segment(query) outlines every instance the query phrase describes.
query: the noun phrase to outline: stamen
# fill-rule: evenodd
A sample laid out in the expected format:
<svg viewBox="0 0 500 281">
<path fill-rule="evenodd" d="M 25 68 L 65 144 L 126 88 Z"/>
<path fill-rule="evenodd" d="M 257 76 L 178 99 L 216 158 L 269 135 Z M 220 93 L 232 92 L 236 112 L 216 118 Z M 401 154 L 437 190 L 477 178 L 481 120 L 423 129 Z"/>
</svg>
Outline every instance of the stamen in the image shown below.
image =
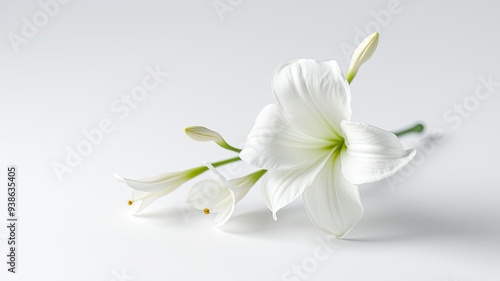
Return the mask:
<svg viewBox="0 0 500 281">
<path fill-rule="evenodd" d="M 207 208 L 206 208 L 203 210 L 204 214 L 209 215 L 210 214 L 210 210 Z"/>
<path fill-rule="evenodd" d="M 133 201 L 130 200 L 126 203 L 130 206 L 133 204 Z"/>
</svg>

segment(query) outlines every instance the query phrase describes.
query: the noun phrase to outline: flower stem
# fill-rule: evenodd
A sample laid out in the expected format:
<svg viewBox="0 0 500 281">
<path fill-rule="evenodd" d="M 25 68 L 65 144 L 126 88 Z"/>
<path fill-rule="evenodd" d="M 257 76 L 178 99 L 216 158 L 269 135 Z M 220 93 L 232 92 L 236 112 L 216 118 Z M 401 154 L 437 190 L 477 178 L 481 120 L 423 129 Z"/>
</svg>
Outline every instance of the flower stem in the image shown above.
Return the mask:
<svg viewBox="0 0 500 281">
<path fill-rule="evenodd" d="M 393 133 L 398 137 L 400 137 L 407 134 L 412 133 L 419 133 L 423 131 L 424 130 L 424 126 L 420 123 L 413 125 L 412 127 L 399 131 Z"/>
<path fill-rule="evenodd" d="M 223 160 L 216 162 L 215 162 L 211 164 L 215 167 L 217 167 L 231 163 L 236 162 L 242 160 L 238 157 L 233 157 L 235 158 L 231 158 L 224 160 Z"/>
<path fill-rule="evenodd" d="M 238 153 L 239 153 L 243 150 L 238 148 L 237 148 L 230 145 L 226 142 L 223 143 L 225 144 L 220 144 L 218 143 L 220 147 L 221 147 L 228 150 Z"/>
<path fill-rule="evenodd" d="M 196 177 L 202 174 L 208 170 L 209 169 L 205 166 L 199 166 L 186 171 L 186 175 L 187 179 L 191 179 Z M 236 162 L 242 160 L 238 157 L 233 157 L 235 158 L 231 158 L 212 163 L 213 167 L 217 167 L 231 163 Z"/>
</svg>

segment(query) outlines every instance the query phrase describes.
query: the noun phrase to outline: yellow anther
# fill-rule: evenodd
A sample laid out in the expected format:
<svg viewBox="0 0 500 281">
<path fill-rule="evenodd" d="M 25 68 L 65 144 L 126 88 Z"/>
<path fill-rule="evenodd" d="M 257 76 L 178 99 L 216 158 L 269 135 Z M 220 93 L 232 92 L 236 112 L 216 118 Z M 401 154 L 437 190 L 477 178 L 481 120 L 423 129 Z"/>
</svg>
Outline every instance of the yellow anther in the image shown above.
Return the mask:
<svg viewBox="0 0 500 281">
<path fill-rule="evenodd" d="M 133 201 L 130 200 L 126 203 L 130 206 L 133 204 Z"/>
<path fill-rule="evenodd" d="M 207 208 L 206 208 L 203 210 L 204 214 L 208 214 L 206 215 L 210 214 L 210 210 Z"/>
</svg>

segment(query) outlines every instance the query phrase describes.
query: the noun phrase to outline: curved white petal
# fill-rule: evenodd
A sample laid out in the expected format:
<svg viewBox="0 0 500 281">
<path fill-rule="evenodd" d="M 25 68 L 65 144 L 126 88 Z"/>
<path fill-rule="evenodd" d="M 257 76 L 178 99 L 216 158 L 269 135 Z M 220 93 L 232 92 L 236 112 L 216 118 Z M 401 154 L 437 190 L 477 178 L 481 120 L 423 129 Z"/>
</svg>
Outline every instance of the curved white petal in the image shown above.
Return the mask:
<svg viewBox="0 0 500 281">
<path fill-rule="evenodd" d="M 116 179 L 126 183 L 131 188 L 139 191 L 148 192 L 158 192 L 166 189 L 170 190 L 170 192 L 174 190 L 185 182 L 187 181 L 184 172 L 179 172 L 175 173 L 167 173 L 152 177 L 136 180 L 125 178 L 115 174 L 114 176 Z"/>
<path fill-rule="evenodd" d="M 241 200 L 248 192 L 255 182 L 252 174 L 245 177 L 233 179 L 229 181 L 221 174 L 208 162 L 201 162 L 204 164 L 219 178 L 216 180 L 211 179 L 199 182 L 189 191 L 187 202 L 195 208 L 201 210 L 208 209 L 212 213 L 216 213 L 217 214 L 214 221 L 215 227 L 222 227 L 231 217 L 235 208 L 235 204 Z"/>
<path fill-rule="evenodd" d="M 228 181 L 211 163 L 204 161 L 201 163 L 208 167 L 211 172 L 215 174 L 218 178 L 219 188 L 223 187 L 225 194 L 225 198 L 231 198 L 232 204 L 234 205 L 242 199 L 248 192 L 255 183 L 254 175 L 255 173 L 239 178 L 236 178 Z M 222 197 L 219 197 L 219 202 L 222 202 Z"/>
<path fill-rule="evenodd" d="M 267 206 L 273 213 L 273 219 L 278 220 L 276 215 L 277 211 L 289 204 L 302 195 L 302 194 L 314 181 L 316 177 L 323 167 L 325 163 L 330 157 L 331 153 L 314 164 L 306 168 L 289 170 L 271 170 L 267 172 L 263 179 L 261 186 L 262 195 Z"/>
<path fill-rule="evenodd" d="M 253 173 L 244 177 L 234 179 L 224 182 L 225 185 L 230 196 L 228 196 L 222 201 L 212 208 L 218 213 L 214 221 L 216 227 L 220 227 L 224 225 L 231 217 L 234 211 L 236 203 L 238 203 L 249 191 L 252 188 L 256 181 Z M 224 177 L 219 173 L 218 173 L 220 177 Z"/>
<path fill-rule="evenodd" d="M 313 224 L 324 231 L 331 233 L 338 238 L 342 238 L 350 232 L 359 221 L 363 214 L 363 208 L 360 201 L 359 191 L 357 186 L 352 184 L 345 179 L 342 173 L 340 159 L 332 157 L 325 165 L 312 184 L 303 194 L 303 199 L 306 210 Z"/>
<path fill-rule="evenodd" d="M 201 210 L 208 208 L 210 211 L 215 213 L 214 206 L 228 197 L 232 196 L 231 195 L 228 189 L 221 181 L 212 179 L 208 179 L 199 182 L 194 185 L 189 192 L 187 198 L 186 202 L 196 209 Z"/>
<path fill-rule="evenodd" d="M 306 167 L 314 163 L 330 152 L 326 149 L 331 142 L 324 140 L 310 137 L 289 124 L 283 116 L 275 104 L 270 104 L 263 109 L 259 114 L 251 131 L 248 136 L 243 149 L 240 154 L 240 158 L 244 161 L 255 166 L 266 169 L 293 169 Z"/>
<path fill-rule="evenodd" d="M 234 195 L 235 203 L 239 202 L 249 191 L 255 184 L 257 180 L 256 180 L 251 174 L 244 177 L 236 178 L 231 180 L 227 182 L 227 185 L 233 193 Z"/>
<path fill-rule="evenodd" d="M 346 179 L 355 184 L 360 184 L 374 182 L 389 177 L 397 172 L 412 160 L 416 153 L 415 149 L 404 150 L 396 135 L 373 126 L 360 123 L 343 121 L 342 125 L 346 138 L 347 149 L 341 152 L 342 171 Z"/>
<path fill-rule="evenodd" d="M 159 198 L 166 195 L 172 191 L 174 190 L 163 190 L 159 192 L 145 192 L 132 189 L 130 197 L 130 199 L 132 202 L 131 210 L 132 214 L 136 214 L 140 212 L 148 206 L 153 202 Z"/>
<path fill-rule="evenodd" d="M 187 202 L 193 207 L 199 210 L 208 209 L 212 213 L 216 214 L 214 222 L 215 226 L 219 227 L 225 224 L 231 217 L 234 211 L 236 201 L 234 192 L 227 185 L 219 180 L 208 179 L 198 183 L 189 191 Z"/>
<path fill-rule="evenodd" d="M 119 181 L 126 183 L 132 189 L 130 197 L 130 201 L 132 202 L 132 213 L 136 214 L 141 211 L 154 201 L 159 198 L 170 193 L 176 189 L 186 181 L 185 172 L 178 172 L 176 173 L 167 173 L 157 176 L 146 178 L 139 180 L 135 180 L 124 178 L 117 174 L 113 174 L 114 178 Z"/>
<path fill-rule="evenodd" d="M 230 196 L 225 199 L 224 201 L 219 203 L 221 205 L 217 206 L 214 206 L 214 211 L 218 213 L 217 214 L 214 221 L 215 227 L 220 227 L 224 225 L 231 217 L 234 211 L 236 202 L 235 197 L 231 189 L 228 189 Z"/>
<path fill-rule="evenodd" d="M 273 90 L 279 107 L 285 118 L 295 127 L 307 134 L 317 138 L 332 140 L 340 139 L 341 135 L 341 131 L 340 124 L 342 120 L 351 120 L 351 95 L 349 85 L 342 73 L 336 61 L 319 62 L 314 60 L 307 60 L 303 59 L 293 61 L 279 66 L 275 71 L 273 75 Z"/>
</svg>

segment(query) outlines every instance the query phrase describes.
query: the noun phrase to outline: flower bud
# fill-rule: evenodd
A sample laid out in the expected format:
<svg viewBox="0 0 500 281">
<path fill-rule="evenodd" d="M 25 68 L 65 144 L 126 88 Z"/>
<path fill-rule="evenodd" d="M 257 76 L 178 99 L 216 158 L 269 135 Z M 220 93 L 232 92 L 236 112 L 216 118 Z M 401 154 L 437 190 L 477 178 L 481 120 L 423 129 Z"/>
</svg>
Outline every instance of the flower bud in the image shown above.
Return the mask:
<svg viewBox="0 0 500 281">
<path fill-rule="evenodd" d="M 225 143 L 225 142 L 221 135 L 218 133 L 214 131 L 204 127 L 198 126 L 191 126 L 193 127 L 188 127 L 184 129 L 185 132 L 187 136 L 188 136 L 194 140 L 199 141 L 213 141 L 217 143 Z"/>
<path fill-rule="evenodd" d="M 371 57 L 375 51 L 377 47 L 379 38 L 379 33 L 375 32 L 363 40 L 358 46 L 354 52 L 352 56 L 349 68 L 347 73 L 346 78 L 349 83 L 352 81 L 361 65 L 367 61 Z"/>
<path fill-rule="evenodd" d="M 193 127 L 188 127 L 184 129 L 185 132 L 187 136 L 194 140 L 199 141 L 213 141 L 223 148 L 237 152 L 240 152 L 240 149 L 235 148 L 229 145 L 223 138 L 220 134 L 214 131 L 204 127 L 200 126 L 191 126 Z"/>
</svg>

